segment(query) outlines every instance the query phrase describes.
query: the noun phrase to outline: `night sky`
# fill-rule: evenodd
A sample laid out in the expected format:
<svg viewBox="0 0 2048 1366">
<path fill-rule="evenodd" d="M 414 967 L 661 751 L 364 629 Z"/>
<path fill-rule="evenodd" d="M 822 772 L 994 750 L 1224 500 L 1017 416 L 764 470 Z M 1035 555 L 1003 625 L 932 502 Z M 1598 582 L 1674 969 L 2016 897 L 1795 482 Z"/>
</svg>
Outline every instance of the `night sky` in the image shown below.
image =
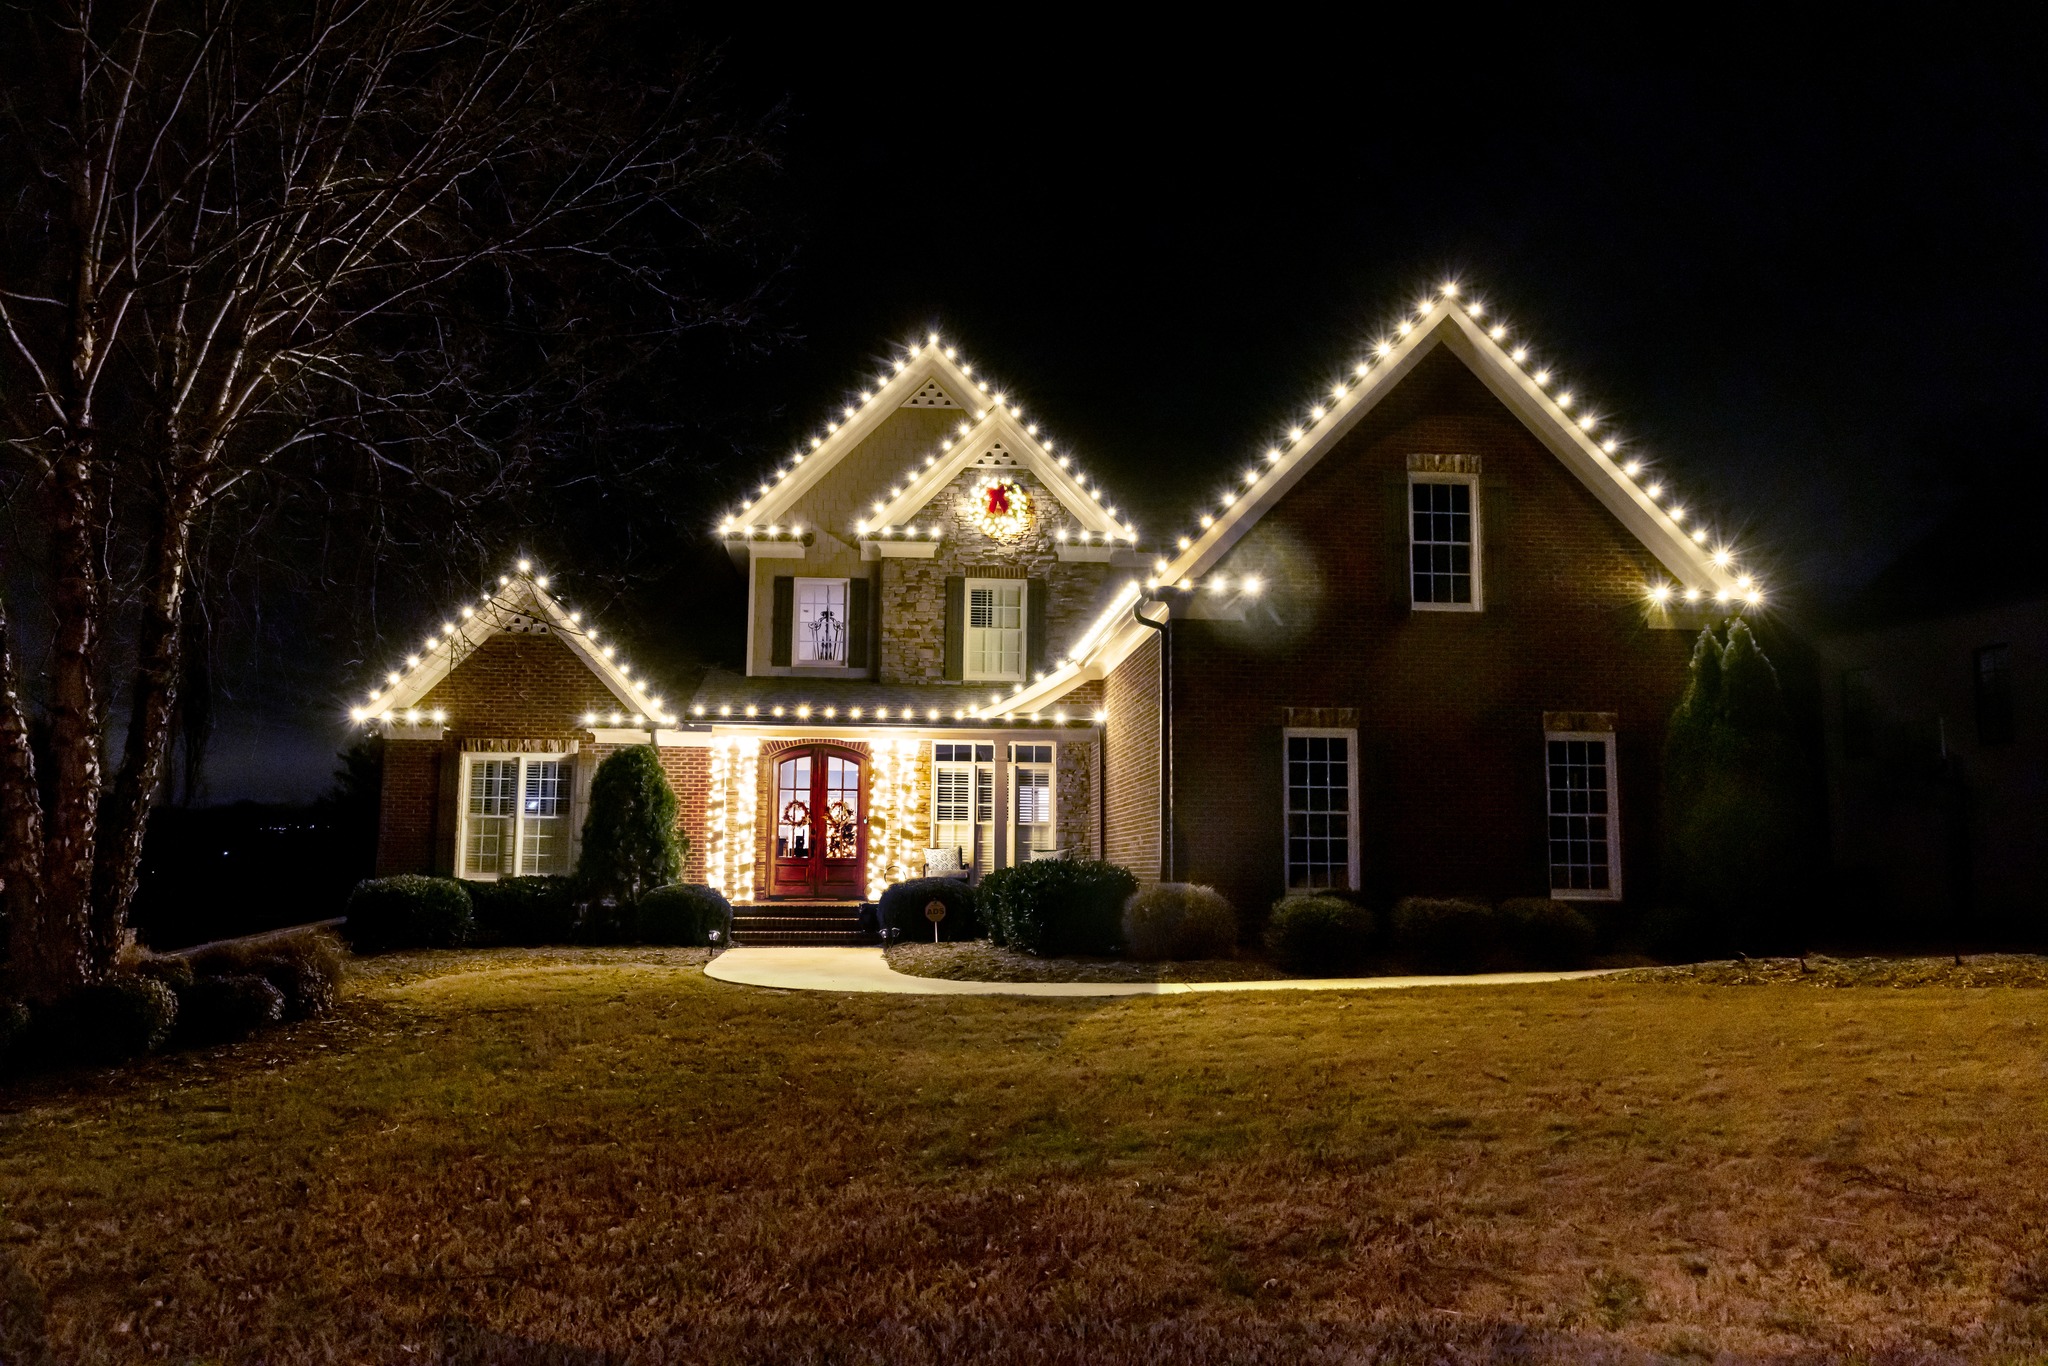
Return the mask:
<svg viewBox="0 0 2048 1366">
<path fill-rule="evenodd" d="M 1117 47 L 1020 33 L 985 42 L 922 19 L 827 31 L 782 18 L 728 39 L 724 70 L 735 99 L 755 107 L 786 100 L 784 189 L 795 256 L 776 293 L 776 319 L 793 340 L 748 365 L 737 432 L 748 453 L 678 452 L 723 462 L 732 489 L 747 487 L 868 379 L 893 343 L 941 329 L 1104 481 L 1149 539 L 1170 537 L 1416 297 L 1446 278 L 1488 302 L 1559 376 L 1657 464 L 1668 482 L 1763 567 L 1779 610 L 1816 623 L 1951 508 L 2036 468 L 2048 437 L 2048 111 L 2040 78 L 1992 57 L 1944 66 L 1856 61 L 1702 73 L 1554 59 L 1489 70 L 1419 52 L 1365 59 L 1360 42 L 1291 28 L 1284 43 L 1230 35 L 1206 46 Z M 212 756 L 212 798 L 308 796 L 322 787 L 342 728 L 321 726 L 324 699 L 222 729 Z M 702 613 L 679 625 L 672 657 L 721 652 L 717 623 Z M 634 638 L 665 632 L 663 600 L 612 608 Z M 709 528 L 722 506 L 676 509 L 679 535 Z"/>
</svg>

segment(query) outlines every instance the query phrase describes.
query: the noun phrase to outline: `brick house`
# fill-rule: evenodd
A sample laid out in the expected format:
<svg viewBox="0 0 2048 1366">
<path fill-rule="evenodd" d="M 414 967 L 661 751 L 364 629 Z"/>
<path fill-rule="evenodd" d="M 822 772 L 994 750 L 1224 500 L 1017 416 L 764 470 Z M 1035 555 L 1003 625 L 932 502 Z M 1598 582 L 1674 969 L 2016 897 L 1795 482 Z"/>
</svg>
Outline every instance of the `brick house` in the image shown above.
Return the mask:
<svg viewBox="0 0 2048 1366">
<path fill-rule="evenodd" d="M 1109 495 L 1012 400 L 937 338 L 906 348 L 719 528 L 747 588 L 746 656 L 739 671 L 713 671 L 687 703 L 670 703 L 624 669 L 524 565 L 357 712 L 389 737 L 380 867 L 490 877 L 572 864 L 589 772 L 610 746 L 655 743 L 677 785 L 693 850 L 688 873 L 743 903 L 851 904 L 927 871 L 968 876 L 1042 857 L 1109 857 L 1149 880 L 1208 881 L 1254 915 L 1280 895 L 1319 889 L 1621 900 L 1654 889 L 1659 750 L 1695 631 L 1709 615 L 1744 610 L 1761 596 L 1730 554 L 1483 312 L 1448 289 L 1412 314 L 1182 534 L 1149 549 Z"/>
</svg>

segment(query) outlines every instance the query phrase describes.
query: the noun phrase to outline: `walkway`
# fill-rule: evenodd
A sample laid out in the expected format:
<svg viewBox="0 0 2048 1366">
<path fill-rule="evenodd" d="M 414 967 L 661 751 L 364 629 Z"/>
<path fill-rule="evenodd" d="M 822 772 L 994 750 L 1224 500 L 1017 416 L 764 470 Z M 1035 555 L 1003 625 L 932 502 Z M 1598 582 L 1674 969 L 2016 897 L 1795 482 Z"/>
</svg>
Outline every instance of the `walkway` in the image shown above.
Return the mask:
<svg viewBox="0 0 2048 1366">
<path fill-rule="evenodd" d="M 1375 990 L 1439 986 L 1498 986 L 1572 981 L 1600 976 L 1612 969 L 1565 972 L 1521 972 L 1468 975 L 1314 979 L 1182 983 L 1012 982 L 959 981 L 903 975 L 889 966 L 881 947 L 760 947 L 738 946 L 716 956 L 706 968 L 706 975 L 718 980 L 750 986 L 804 990 L 931 995 L 994 995 L 1067 998 L 1172 995 L 1200 992 Z"/>
</svg>

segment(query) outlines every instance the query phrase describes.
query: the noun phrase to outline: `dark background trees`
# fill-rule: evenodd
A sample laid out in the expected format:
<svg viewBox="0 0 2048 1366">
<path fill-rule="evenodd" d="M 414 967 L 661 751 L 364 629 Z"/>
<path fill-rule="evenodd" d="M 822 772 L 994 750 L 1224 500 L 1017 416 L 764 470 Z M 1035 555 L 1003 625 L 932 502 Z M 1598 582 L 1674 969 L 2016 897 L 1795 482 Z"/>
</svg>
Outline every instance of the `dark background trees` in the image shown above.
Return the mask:
<svg viewBox="0 0 2048 1366">
<path fill-rule="evenodd" d="M 0 548 L 0 848 L 11 974 L 25 994 L 45 999 L 102 973 L 127 938 L 149 812 L 166 786 L 178 720 L 194 755 L 209 728 L 208 639 L 224 615 L 292 612 L 299 637 L 360 628 L 396 582 L 408 600 L 500 558 L 512 534 L 535 539 L 605 503 L 615 565 L 647 552 L 645 506 L 688 493 L 709 465 L 677 446 L 708 357 L 753 340 L 777 247 L 755 214 L 754 181 L 773 170 L 765 123 L 730 112 L 699 52 L 600 6 L 424 0 L 272 4 L 82 2 L 6 10 L 1 31 L 0 405 L 6 537 Z"/>
</svg>

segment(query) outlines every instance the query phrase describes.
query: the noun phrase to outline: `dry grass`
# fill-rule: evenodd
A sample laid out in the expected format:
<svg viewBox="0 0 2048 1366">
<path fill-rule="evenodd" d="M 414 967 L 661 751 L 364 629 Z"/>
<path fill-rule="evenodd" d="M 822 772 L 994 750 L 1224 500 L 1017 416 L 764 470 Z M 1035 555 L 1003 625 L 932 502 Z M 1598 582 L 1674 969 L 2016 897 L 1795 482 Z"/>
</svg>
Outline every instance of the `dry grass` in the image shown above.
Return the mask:
<svg viewBox="0 0 2048 1366">
<path fill-rule="evenodd" d="M 755 991 L 707 981 L 686 952 L 561 950 L 380 959 L 357 977 L 341 1014 L 218 1052 L 16 1099 L 0 1126 L 1 1297 L 42 1288 L 57 1361 L 680 1362 L 1282 1362 L 1703 1359 L 2038 1360 L 2048 1349 L 2047 991 L 1841 988 L 1601 981 L 1529 988 L 1068 1002 L 819 996 Z"/>
<path fill-rule="evenodd" d="M 1272 980 L 1285 976 L 1274 965 L 1255 958 L 1197 960 L 1184 962 L 1152 962 L 1103 957 L 1040 957 L 1015 949 L 995 946 L 984 940 L 930 944 L 909 942 L 890 945 L 885 952 L 890 966 L 906 975 L 968 981 L 1031 982 L 1174 982 Z"/>
</svg>

